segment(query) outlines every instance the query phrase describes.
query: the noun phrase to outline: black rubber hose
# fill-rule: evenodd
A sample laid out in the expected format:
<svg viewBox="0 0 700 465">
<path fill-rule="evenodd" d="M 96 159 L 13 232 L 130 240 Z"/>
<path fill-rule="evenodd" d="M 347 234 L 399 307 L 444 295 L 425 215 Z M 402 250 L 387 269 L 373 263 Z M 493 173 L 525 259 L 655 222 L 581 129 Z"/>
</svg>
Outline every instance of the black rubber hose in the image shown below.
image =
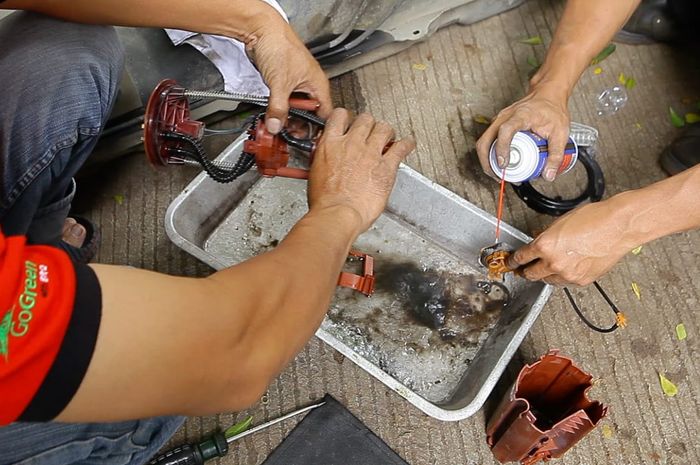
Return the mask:
<svg viewBox="0 0 700 465">
<path fill-rule="evenodd" d="M 596 202 L 601 200 L 605 189 L 605 183 L 604 176 L 599 164 L 595 160 L 588 152 L 586 148 L 583 147 L 579 149 L 578 158 L 582 163 L 587 173 L 588 179 L 587 186 L 583 193 L 577 197 L 572 199 L 553 198 L 546 196 L 538 191 L 528 182 L 519 183 L 519 185 L 511 184 L 513 189 L 521 200 L 522 200 L 532 209 L 540 213 L 547 214 L 553 216 L 560 216 L 575 208 L 585 201 Z"/>
<path fill-rule="evenodd" d="M 279 134 L 280 136 L 288 145 L 309 153 L 313 151 L 314 147 L 314 139 L 305 139 L 297 138 L 288 133 L 284 128 Z"/>
<path fill-rule="evenodd" d="M 226 183 L 231 182 L 247 172 L 255 164 L 255 159 L 253 155 L 243 152 L 232 168 L 227 169 L 219 166 L 207 157 L 204 149 L 198 140 L 190 136 L 183 134 L 171 132 L 172 133 L 164 133 L 162 137 L 188 144 L 194 150 L 190 151 L 186 151 L 193 159 L 199 163 L 207 174 L 214 180 L 221 183 Z M 182 153 L 184 151 L 178 150 Z"/>
<path fill-rule="evenodd" d="M 595 280 L 593 284 L 613 311 L 616 317 L 616 322 L 611 327 L 605 328 L 598 327 L 587 319 L 576 303 L 571 293 L 567 287 L 564 287 L 563 289 L 571 305 L 578 316 L 587 326 L 597 332 L 604 333 L 611 333 L 621 326 L 617 319 L 617 317 L 620 312 L 616 305 L 612 301 L 599 284 Z"/>
</svg>

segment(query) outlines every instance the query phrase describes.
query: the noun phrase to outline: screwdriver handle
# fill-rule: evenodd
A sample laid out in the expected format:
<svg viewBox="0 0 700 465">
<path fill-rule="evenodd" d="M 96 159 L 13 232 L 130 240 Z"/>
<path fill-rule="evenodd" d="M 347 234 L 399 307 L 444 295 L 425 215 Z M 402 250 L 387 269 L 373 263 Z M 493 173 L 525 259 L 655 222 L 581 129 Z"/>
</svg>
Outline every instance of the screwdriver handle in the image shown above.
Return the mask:
<svg viewBox="0 0 700 465">
<path fill-rule="evenodd" d="M 196 445 L 190 444 L 185 444 L 160 455 L 149 462 L 149 465 L 202 465 L 211 458 L 222 457 L 228 452 L 228 445 L 224 433 L 218 432 L 211 437 Z"/>
<path fill-rule="evenodd" d="M 185 444 L 160 455 L 149 462 L 149 465 L 202 465 L 204 462 L 203 458 L 197 447 L 190 444 Z"/>
</svg>

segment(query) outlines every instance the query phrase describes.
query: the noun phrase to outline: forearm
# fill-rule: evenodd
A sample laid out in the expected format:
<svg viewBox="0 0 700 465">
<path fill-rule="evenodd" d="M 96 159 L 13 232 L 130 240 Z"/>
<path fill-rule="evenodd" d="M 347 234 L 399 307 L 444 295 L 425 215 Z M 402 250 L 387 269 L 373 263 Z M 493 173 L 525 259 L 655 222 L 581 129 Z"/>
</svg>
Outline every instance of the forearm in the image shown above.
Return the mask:
<svg viewBox="0 0 700 465">
<path fill-rule="evenodd" d="M 532 88 L 544 88 L 560 97 L 568 99 L 578 79 L 594 57 L 599 53 L 625 23 L 641 0 L 569 0 L 558 26 L 544 62 L 531 81 Z"/>
<path fill-rule="evenodd" d="M 296 354 L 316 331 L 326 312 L 351 245 L 360 233 L 370 227 L 383 210 L 394 183 L 398 165 L 415 146 L 410 140 L 399 140 L 383 155 L 382 150 L 393 136 L 393 130 L 385 123 L 376 123 L 370 115 L 360 115 L 351 125 L 349 111 L 336 108 L 329 118 L 316 150 L 308 186 L 310 210 L 274 250 L 202 279 L 179 278 L 124 267 L 93 265 L 101 287 L 102 319 L 92 360 L 78 392 L 58 419 L 62 421 L 110 421 L 178 413 L 201 414 L 237 410 L 256 402 L 269 383 Z"/>
<path fill-rule="evenodd" d="M 29 10 L 75 22 L 124 26 L 173 28 L 232 37 L 247 43 L 255 41 L 262 27 L 278 21 L 284 22 L 280 15 L 270 6 L 259 0 L 179 0 L 174 2 L 165 0 L 156 0 L 150 1 L 134 0 L 7 0 L 1 4 L 4 8 Z"/>
<path fill-rule="evenodd" d="M 696 208 L 697 201 L 700 197 L 700 165 L 679 174 L 641 189 L 625 192 L 617 195 L 608 200 L 624 234 L 624 243 L 628 250 L 642 244 L 675 233 L 700 228 L 700 209 Z"/>
<path fill-rule="evenodd" d="M 271 380 L 311 337 L 323 318 L 336 287 L 337 279 L 350 247 L 359 231 L 355 217 L 345 209 L 337 208 L 307 214 L 274 250 L 203 279 L 179 278 L 123 267 L 94 265 L 102 290 L 102 319 L 94 354 L 79 391 L 58 419 L 62 421 L 111 421 L 170 414 L 201 414 L 242 409 L 255 402 Z"/>
<path fill-rule="evenodd" d="M 262 255 L 239 265 L 212 275 L 209 280 L 216 282 L 223 291 L 221 295 L 241 295 L 247 288 L 247 305 L 233 307 L 230 311 L 249 309 L 247 321 L 242 324 L 246 331 L 242 334 L 241 347 L 255 347 L 255 360 L 253 364 L 263 378 L 275 377 L 281 370 L 301 349 L 317 329 L 326 312 L 337 285 L 338 277 L 353 242 L 359 233 L 357 217 L 348 209 L 339 207 L 309 213 L 299 221 L 273 252 Z"/>
</svg>

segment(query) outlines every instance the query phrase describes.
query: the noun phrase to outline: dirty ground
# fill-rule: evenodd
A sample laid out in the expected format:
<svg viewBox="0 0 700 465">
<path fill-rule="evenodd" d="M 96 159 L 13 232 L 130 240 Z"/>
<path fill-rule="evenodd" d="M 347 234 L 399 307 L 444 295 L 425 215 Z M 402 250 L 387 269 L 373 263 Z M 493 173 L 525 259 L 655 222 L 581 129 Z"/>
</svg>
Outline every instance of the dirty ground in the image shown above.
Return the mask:
<svg viewBox="0 0 700 465">
<path fill-rule="evenodd" d="M 551 348 L 558 348 L 598 379 L 591 395 L 612 407 L 608 419 L 558 462 L 563 464 L 700 464 L 700 414 L 699 309 L 700 232 L 688 232 L 644 246 L 638 255 L 629 254 L 601 283 L 629 318 L 629 327 L 609 336 L 589 331 L 574 315 L 560 290 L 553 295 L 504 377 L 511 381 L 522 363 L 534 360 Z M 545 46 L 522 44 L 518 40 L 538 35 L 548 44 L 563 5 L 559 1 L 533 0 L 512 11 L 469 27 L 451 26 L 398 55 L 367 66 L 332 81 L 336 104 L 371 112 L 395 125 L 401 135 L 414 134 L 419 146 L 406 163 L 489 212 L 495 210 L 498 185 L 482 174 L 473 152 L 477 114 L 490 116 L 523 95 L 533 63 L 543 61 Z M 256 425 L 331 393 L 411 464 L 496 464 L 485 443 L 485 415 L 495 407 L 491 400 L 478 415 L 457 423 L 444 423 L 427 417 L 337 352 L 314 338 L 270 387 L 264 401 L 244 412 L 189 419 L 170 444 L 196 440 L 220 425 L 223 429 L 251 413 Z M 606 174 L 607 196 L 664 178 L 656 157 L 679 132 L 669 121 L 668 106 L 681 110 L 700 99 L 699 66 L 665 45 L 637 46 L 618 45 L 616 52 L 599 64 L 603 72 L 586 71 L 569 104 L 573 120 L 596 126 L 600 131 L 598 159 Z M 101 225 L 103 238 L 98 258 L 101 262 L 132 265 L 174 274 L 201 276 L 211 271 L 168 241 L 162 223 L 167 206 L 196 173 L 188 170 L 153 171 L 140 153 L 120 161 L 94 194 L 84 213 Z M 234 446 L 220 464 L 260 464 L 297 422 L 291 421 L 249 437 Z M 621 72 L 636 79 L 626 106 L 610 117 L 597 117 L 593 102 L 598 91 L 617 82 Z M 533 236 L 552 220 L 529 210 L 511 192 L 506 199 L 504 220 Z M 591 292 L 575 291 L 578 298 L 600 322 L 609 317 L 607 307 Z M 557 188 L 566 193 L 583 180 L 583 169 L 560 180 Z M 661 372 L 679 388 L 676 397 L 667 397 L 659 384 Z M 679 342 L 675 329 L 682 322 L 688 337 Z M 507 388 L 502 381 L 496 393 Z"/>
</svg>

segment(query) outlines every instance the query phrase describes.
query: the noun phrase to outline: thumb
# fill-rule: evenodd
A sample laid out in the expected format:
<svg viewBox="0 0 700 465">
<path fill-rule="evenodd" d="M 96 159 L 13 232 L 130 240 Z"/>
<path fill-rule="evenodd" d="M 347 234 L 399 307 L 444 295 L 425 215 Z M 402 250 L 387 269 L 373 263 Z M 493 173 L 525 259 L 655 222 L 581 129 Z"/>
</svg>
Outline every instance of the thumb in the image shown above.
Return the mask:
<svg viewBox="0 0 700 465">
<path fill-rule="evenodd" d="M 271 86 L 271 91 L 268 103 L 268 107 L 266 112 L 265 123 L 268 131 L 273 134 L 279 133 L 286 123 L 289 109 L 289 97 L 292 91 L 280 86 Z"/>
<path fill-rule="evenodd" d="M 539 254 L 533 246 L 533 242 L 532 242 L 523 246 L 510 255 L 507 260 L 506 265 L 509 269 L 514 270 L 531 262 L 539 258 Z"/>
<path fill-rule="evenodd" d="M 388 151 L 384 155 L 384 160 L 389 162 L 392 169 L 397 170 L 400 164 L 416 147 L 416 142 L 411 136 L 400 140 L 392 144 Z"/>
</svg>

